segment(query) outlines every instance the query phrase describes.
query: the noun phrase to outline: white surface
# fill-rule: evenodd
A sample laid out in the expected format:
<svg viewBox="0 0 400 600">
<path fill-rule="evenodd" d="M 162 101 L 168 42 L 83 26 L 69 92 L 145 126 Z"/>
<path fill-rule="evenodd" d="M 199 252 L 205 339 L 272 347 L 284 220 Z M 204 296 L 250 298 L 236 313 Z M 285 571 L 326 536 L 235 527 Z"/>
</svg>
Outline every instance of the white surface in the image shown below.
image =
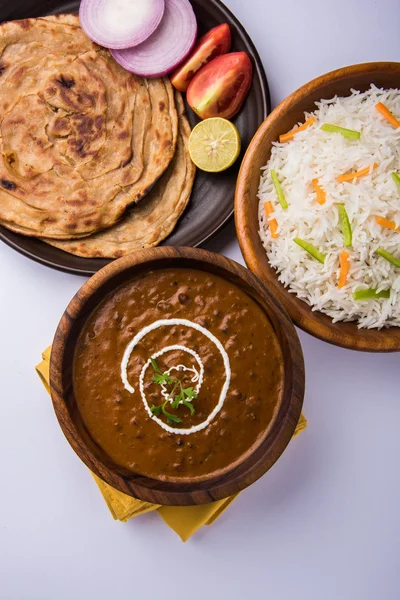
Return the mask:
<svg viewBox="0 0 400 600">
<path fill-rule="evenodd" d="M 307 371 L 305 410 L 310 428 L 292 443 L 284 455 L 266 476 L 245 492 L 211 528 L 205 528 L 184 546 L 155 513 L 124 524 L 114 522 L 88 473 L 68 445 L 59 429 L 48 397 L 33 370 L 42 350 L 49 344 L 62 311 L 84 279 L 53 271 L 29 261 L 2 244 L 0 248 L 1 381 L 0 428 L 0 597 L 4 600 L 65 600 L 125 598 L 173 600 L 182 598 L 297 600 L 399 600 L 400 514 L 400 434 L 399 355 L 366 355 L 332 347 L 301 333 Z M 400 5 L 398 0 L 306 1 L 226 0 L 248 30 L 258 48 L 267 71 L 274 104 L 312 77 L 342 65 L 369 60 L 400 60 Z M 241 261 L 232 226 L 208 246 Z"/>
</svg>

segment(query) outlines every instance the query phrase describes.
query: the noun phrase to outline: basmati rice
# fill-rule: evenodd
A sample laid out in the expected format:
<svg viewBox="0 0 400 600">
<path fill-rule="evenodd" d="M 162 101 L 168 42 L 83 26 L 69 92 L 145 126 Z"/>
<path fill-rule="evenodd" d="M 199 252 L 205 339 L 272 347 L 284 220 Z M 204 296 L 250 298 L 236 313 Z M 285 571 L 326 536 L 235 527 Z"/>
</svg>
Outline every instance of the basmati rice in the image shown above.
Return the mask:
<svg viewBox="0 0 400 600">
<path fill-rule="evenodd" d="M 385 120 L 375 107 L 378 102 L 383 102 L 396 117 L 400 118 L 400 89 L 383 90 L 372 86 L 365 94 L 355 90 L 347 97 L 336 97 L 316 103 L 318 109 L 313 113 L 305 113 L 306 119 L 313 115 L 317 118 L 314 124 L 295 135 L 293 140 L 286 143 L 274 143 L 269 162 L 262 170 L 259 192 L 259 211 L 260 235 L 270 263 L 278 272 L 279 279 L 289 290 L 311 306 L 313 310 L 324 312 L 335 321 L 357 321 L 360 328 L 379 328 L 400 325 L 400 270 L 375 253 L 381 247 L 400 258 L 400 232 L 385 228 L 377 223 L 375 217 L 381 216 L 394 221 L 400 228 L 400 188 L 391 177 L 392 171 L 400 171 L 400 128 L 396 129 Z M 351 248 L 345 248 L 349 252 L 350 268 L 346 286 L 338 288 L 340 266 L 339 257 L 344 248 L 337 203 L 344 203 L 351 224 L 353 243 Z M 354 300 L 353 291 L 369 288 L 391 290 L 389 299 Z M 360 140 L 349 141 L 339 133 L 328 133 L 319 129 L 325 122 L 361 132 Z M 324 264 L 319 263 L 293 241 L 297 237 L 311 243 L 327 256 Z M 270 175 L 270 170 L 275 168 L 289 206 L 285 211 L 279 203 Z M 371 166 L 368 176 L 340 184 L 336 177 L 347 172 L 360 170 Z M 264 208 L 264 202 L 271 201 L 275 212 L 268 218 L 275 218 L 278 225 L 277 238 L 272 238 Z M 318 204 L 312 181 L 315 177 L 326 194 L 326 203 Z"/>
</svg>

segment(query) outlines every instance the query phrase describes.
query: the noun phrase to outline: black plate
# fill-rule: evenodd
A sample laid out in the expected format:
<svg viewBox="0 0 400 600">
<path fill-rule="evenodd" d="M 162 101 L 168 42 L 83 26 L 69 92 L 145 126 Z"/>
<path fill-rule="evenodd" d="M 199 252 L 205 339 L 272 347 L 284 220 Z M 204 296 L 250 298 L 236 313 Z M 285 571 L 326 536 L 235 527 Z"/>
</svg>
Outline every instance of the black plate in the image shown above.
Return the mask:
<svg viewBox="0 0 400 600">
<path fill-rule="evenodd" d="M 242 156 L 256 131 L 270 111 L 270 97 L 265 73 L 257 51 L 243 27 L 230 11 L 218 0 L 191 0 L 197 18 L 200 35 L 218 24 L 226 22 L 230 25 L 233 38 L 233 51 L 246 51 L 252 58 L 254 69 L 254 77 L 251 91 L 240 113 L 234 120 L 242 139 L 242 155 L 232 168 L 222 174 L 209 174 L 198 172 L 189 206 L 174 231 L 162 244 L 177 246 L 199 246 L 220 230 L 233 214 L 233 203 L 236 180 Z M 28 257 L 48 266 L 68 272 L 83 275 L 91 275 L 108 263 L 107 259 L 89 259 L 73 256 L 33 238 L 22 236 L 0 227 L 0 238 L 7 244 Z M 77 12 L 79 2 L 68 2 L 61 0 L 0 0 L 0 20 L 4 21 L 64 12 Z M 197 120 L 192 111 L 188 110 L 188 114 L 193 127 Z"/>
</svg>

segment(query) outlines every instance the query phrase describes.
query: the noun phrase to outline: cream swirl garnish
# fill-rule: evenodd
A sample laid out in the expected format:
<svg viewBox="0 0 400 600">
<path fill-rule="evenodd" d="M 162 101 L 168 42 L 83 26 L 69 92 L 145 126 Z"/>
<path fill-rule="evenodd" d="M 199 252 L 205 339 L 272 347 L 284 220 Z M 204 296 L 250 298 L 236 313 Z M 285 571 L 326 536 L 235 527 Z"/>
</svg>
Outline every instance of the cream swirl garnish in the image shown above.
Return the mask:
<svg viewBox="0 0 400 600">
<path fill-rule="evenodd" d="M 224 403 L 230 383 L 231 373 L 229 358 L 224 348 L 219 340 L 209 331 L 197 323 L 184 319 L 163 319 L 155 322 L 139 331 L 130 342 L 125 350 L 121 364 L 121 378 L 125 388 L 129 393 L 134 393 L 135 389 L 128 381 L 127 369 L 130 357 L 132 352 L 139 342 L 149 333 L 154 330 L 164 326 L 175 326 L 173 325 L 185 326 L 198 331 L 207 337 L 216 347 L 222 356 L 225 372 L 225 380 L 219 397 L 219 401 L 205 421 L 189 428 L 178 428 L 172 427 L 165 423 L 152 413 L 146 398 L 144 387 L 144 379 L 146 372 L 152 361 L 167 352 L 175 350 L 180 350 L 190 354 L 195 358 L 200 370 L 183 367 L 194 373 L 194 378 L 198 373 L 198 378 L 195 392 L 199 393 L 203 381 L 204 371 L 204 366 L 199 355 L 193 350 L 184 346 L 176 345 L 166 347 L 152 355 L 143 367 L 139 376 L 139 387 L 142 400 L 145 408 L 150 417 L 158 423 L 165 431 L 182 435 L 188 435 L 201 430 L 208 426 L 221 409 Z M 177 369 L 184 366 L 179 364 L 178 367 L 171 367 L 171 369 Z M 193 377 L 191 382 L 195 382 Z"/>
</svg>

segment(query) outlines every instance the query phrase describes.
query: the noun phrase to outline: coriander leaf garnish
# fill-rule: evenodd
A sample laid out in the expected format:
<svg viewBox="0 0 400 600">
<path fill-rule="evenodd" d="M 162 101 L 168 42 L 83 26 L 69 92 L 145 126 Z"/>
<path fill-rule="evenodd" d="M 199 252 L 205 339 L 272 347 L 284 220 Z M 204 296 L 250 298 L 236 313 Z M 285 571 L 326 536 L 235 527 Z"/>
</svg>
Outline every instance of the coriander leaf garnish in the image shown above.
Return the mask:
<svg viewBox="0 0 400 600">
<path fill-rule="evenodd" d="M 182 404 L 188 408 L 189 408 L 191 414 L 192 416 L 195 412 L 195 410 L 193 406 L 189 401 L 188 403 L 185 399 L 184 401 L 183 399 Z"/>
<path fill-rule="evenodd" d="M 197 393 L 193 388 L 194 387 L 189 387 L 191 388 L 186 388 L 182 390 L 185 395 L 188 399 L 193 399 L 197 398 L 198 394 Z"/>
<path fill-rule="evenodd" d="M 172 388 L 163 404 L 158 406 L 153 405 L 150 410 L 151 410 L 152 415 L 157 416 L 164 415 L 167 419 L 167 424 L 179 424 L 182 420 L 181 418 L 168 412 L 166 406 L 169 402 L 174 410 L 178 409 L 181 404 L 190 410 L 192 416 L 195 412 L 195 408 L 191 401 L 197 398 L 198 394 L 193 387 L 184 388 L 180 379 L 170 375 L 168 372 L 162 372 L 154 358 L 150 359 L 154 372 L 153 382 L 161 386 L 171 385 Z M 166 391 L 164 386 L 164 392 Z"/>
<path fill-rule="evenodd" d="M 171 406 L 172 406 L 173 409 L 177 409 L 178 408 L 180 403 L 181 403 L 183 399 L 182 392 L 181 392 L 175 396 Z"/>
<path fill-rule="evenodd" d="M 162 412 L 162 408 L 163 407 L 159 406 L 152 405 L 150 409 L 151 413 L 155 416 L 159 416 Z"/>
<path fill-rule="evenodd" d="M 167 372 L 163 373 L 158 366 L 157 362 L 152 358 L 150 358 L 153 369 L 155 372 L 155 374 L 153 378 L 153 382 L 160 385 L 166 384 L 170 385 L 173 383 L 173 379 L 172 379 Z"/>
<path fill-rule="evenodd" d="M 167 384 L 172 384 L 173 382 L 172 378 L 167 374 L 157 374 L 159 373 L 155 374 L 153 378 L 153 382 L 160 385 Z"/>
<path fill-rule="evenodd" d="M 150 360 L 154 371 L 157 373 L 163 374 L 159 368 L 157 363 L 155 359 L 151 358 Z"/>
<path fill-rule="evenodd" d="M 167 418 L 167 420 L 174 422 L 172 423 L 177 423 L 177 424 L 181 422 L 181 419 L 175 415 L 174 415 L 170 413 L 166 410 L 165 405 L 167 404 L 168 400 L 166 400 L 163 404 L 161 408 L 163 413 Z"/>
<path fill-rule="evenodd" d="M 178 417 L 174 415 L 171 415 L 167 417 L 167 423 L 170 424 L 177 424 L 181 423 L 182 420 Z"/>
</svg>

